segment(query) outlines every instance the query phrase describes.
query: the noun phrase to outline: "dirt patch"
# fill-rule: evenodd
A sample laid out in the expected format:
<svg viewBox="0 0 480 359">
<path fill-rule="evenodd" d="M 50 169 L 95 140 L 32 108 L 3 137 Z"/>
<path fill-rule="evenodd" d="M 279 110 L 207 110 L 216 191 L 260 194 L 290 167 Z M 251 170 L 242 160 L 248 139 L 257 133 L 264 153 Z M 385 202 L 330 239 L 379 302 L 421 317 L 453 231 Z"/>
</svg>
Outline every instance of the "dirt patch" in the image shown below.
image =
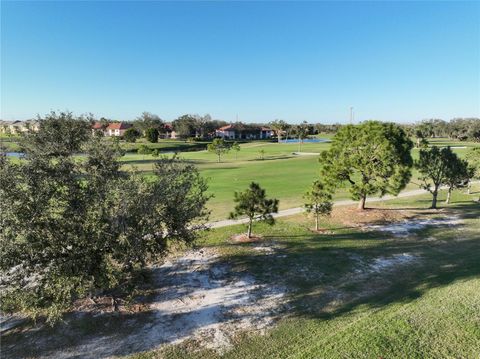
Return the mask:
<svg viewBox="0 0 480 359">
<path fill-rule="evenodd" d="M 264 238 L 261 236 L 253 235 L 250 237 L 249 237 L 245 234 L 236 234 L 238 235 L 233 235 L 230 239 L 231 242 L 234 243 L 252 243 L 257 242 L 262 240 Z"/>
<path fill-rule="evenodd" d="M 367 209 L 360 211 L 355 207 L 349 207 L 343 206 L 334 208 L 331 217 L 334 221 L 340 222 L 349 227 L 362 227 L 368 224 L 377 223 L 385 223 L 399 221 L 413 216 L 412 211 L 404 210 L 376 209 Z"/>
<path fill-rule="evenodd" d="M 115 318 L 122 326 L 107 333 L 90 331 L 87 335 L 74 332 L 75 324 L 71 322 L 65 325 L 66 330 L 55 337 L 55 343 L 48 334 L 38 337 L 38 329 L 35 338 L 24 338 L 29 344 L 37 347 L 38 357 L 49 358 L 103 358 L 121 356 L 159 348 L 164 345 L 181 343 L 187 341 L 194 343 L 194 347 L 211 348 L 221 353 L 229 349 L 232 337 L 243 331 L 262 332 L 272 324 L 287 304 L 286 291 L 284 287 L 259 283 L 251 275 L 244 273 L 233 273 L 229 265 L 221 261 L 220 257 L 212 250 L 188 251 L 184 256 L 167 261 L 161 266 L 153 269 L 153 281 L 155 290 L 150 301 L 143 312 L 130 314 L 116 313 Z M 93 316 L 107 326 L 111 313 L 99 314 Z M 18 357 L 13 346 L 2 353 L 8 357 Z M 106 298 L 106 307 L 113 307 Z M 65 334 L 70 338 L 60 339 Z"/>
</svg>

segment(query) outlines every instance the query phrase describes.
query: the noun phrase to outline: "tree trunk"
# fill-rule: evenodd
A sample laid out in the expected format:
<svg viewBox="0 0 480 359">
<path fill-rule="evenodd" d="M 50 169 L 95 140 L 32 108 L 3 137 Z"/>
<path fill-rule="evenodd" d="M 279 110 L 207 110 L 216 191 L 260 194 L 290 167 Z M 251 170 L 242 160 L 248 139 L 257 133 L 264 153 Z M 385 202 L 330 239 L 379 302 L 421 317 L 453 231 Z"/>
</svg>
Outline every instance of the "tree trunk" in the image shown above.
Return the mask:
<svg viewBox="0 0 480 359">
<path fill-rule="evenodd" d="M 279 144 L 281 141 L 281 133 L 279 132 L 277 134 L 277 138 Z"/>
<path fill-rule="evenodd" d="M 452 189 L 451 187 L 448 189 L 447 196 L 445 203 L 448 204 L 450 203 Z"/>
<path fill-rule="evenodd" d="M 362 196 L 359 203 L 358 208 L 359 210 L 363 210 L 365 209 L 366 195 L 362 195 Z"/>
<path fill-rule="evenodd" d="M 221 161 L 221 156 L 222 155 L 218 154 L 218 163 L 222 162 Z"/>
<path fill-rule="evenodd" d="M 436 187 L 435 189 L 432 193 L 433 196 L 432 201 L 431 207 L 432 209 L 436 209 L 437 207 L 437 202 L 438 190 Z"/>
<path fill-rule="evenodd" d="M 252 230 L 252 220 L 250 219 L 248 226 L 247 234 L 248 238 L 251 238 Z"/>
<path fill-rule="evenodd" d="M 318 231 L 319 229 L 319 218 L 318 213 L 315 218 L 315 230 Z"/>
<path fill-rule="evenodd" d="M 470 196 L 471 192 L 471 182 L 469 179 L 467 186 L 467 194 L 469 194 Z"/>
</svg>

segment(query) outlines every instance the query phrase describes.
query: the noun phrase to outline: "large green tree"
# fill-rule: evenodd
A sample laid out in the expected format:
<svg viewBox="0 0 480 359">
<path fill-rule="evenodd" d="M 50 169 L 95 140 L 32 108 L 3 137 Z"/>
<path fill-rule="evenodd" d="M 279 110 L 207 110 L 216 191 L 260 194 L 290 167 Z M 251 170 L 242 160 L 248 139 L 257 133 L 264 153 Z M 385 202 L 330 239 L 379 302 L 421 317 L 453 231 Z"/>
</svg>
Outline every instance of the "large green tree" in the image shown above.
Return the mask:
<svg viewBox="0 0 480 359">
<path fill-rule="evenodd" d="M 140 116 L 135 119 L 133 123 L 134 127 L 140 131 L 143 135 L 149 128 L 155 128 L 159 131 L 162 132 L 164 127 L 164 123 L 162 119 L 157 115 L 149 112 L 143 112 Z"/>
<path fill-rule="evenodd" d="M 258 183 L 252 182 L 247 190 L 240 192 L 235 192 L 234 197 L 235 206 L 234 211 L 230 213 L 230 218 L 234 219 L 244 215 L 248 218 L 247 236 L 251 239 L 252 233 L 252 227 L 253 221 L 263 221 L 272 226 L 275 222 L 274 218 L 272 214 L 278 212 L 278 199 L 267 199 L 265 190 L 261 188 Z"/>
<path fill-rule="evenodd" d="M 159 136 L 159 132 L 157 128 L 151 127 L 152 128 L 148 128 L 145 132 L 145 137 L 149 142 L 153 143 L 157 143 L 158 141 Z"/>
<path fill-rule="evenodd" d="M 2 310 L 9 312 L 19 311 L 29 315 L 47 314 L 49 319 L 57 318 L 78 298 L 110 289 L 129 282 L 149 261 L 164 255 L 170 243 L 178 241 L 190 243 L 195 237 L 195 229 L 202 228 L 206 215 L 205 204 L 207 200 L 205 183 L 194 166 L 178 159 L 161 158 L 156 165 L 154 175 L 149 179 L 135 174 L 121 172 L 118 159 L 122 152 L 117 143 L 90 134 L 88 122 L 69 113 L 51 114 L 42 119 L 39 133 L 29 132 L 20 142 L 26 159 L 19 163 L 10 160 L 4 156 L 0 157 L 0 274 L 2 280 Z M 76 156 L 81 151 L 86 158 L 80 162 Z"/>
<path fill-rule="evenodd" d="M 430 148 L 425 148 L 420 150 L 419 157 L 415 164 L 420 173 L 421 187 L 432 194 L 432 199 L 431 208 L 437 208 L 437 200 L 439 191 L 442 186 L 448 186 L 448 191 L 447 202 L 450 202 L 450 194 L 453 189 L 464 182 L 468 180 L 469 174 L 466 161 L 461 160 L 449 147 L 440 148 L 435 145 Z"/>
<path fill-rule="evenodd" d="M 198 133 L 198 129 L 199 125 L 197 120 L 198 120 L 196 116 L 191 115 L 183 115 L 178 118 L 172 122 L 173 127 L 176 133 L 177 137 L 184 139 L 190 137 L 196 137 Z"/>
<path fill-rule="evenodd" d="M 141 135 L 139 131 L 136 128 L 132 127 L 128 129 L 125 132 L 123 137 L 126 142 L 134 143 Z"/>
<path fill-rule="evenodd" d="M 411 168 L 414 163 L 410 154 L 413 144 L 403 129 L 393 123 L 383 123 L 376 121 L 368 121 L 358 125 L 348 125 L 341 128 L 334 137 L 330 149 L 321 153 L 320 159 L 322 175 L 330 185 L 335 186 L 345 183 L 349 186 L 352 199 L 359 200 L 359 209 L 364 210 L 367 196 L 378 194 L 382 196 L 388 193 L 396 195 L 406 186 L 411 177 Z"/>
</svg>

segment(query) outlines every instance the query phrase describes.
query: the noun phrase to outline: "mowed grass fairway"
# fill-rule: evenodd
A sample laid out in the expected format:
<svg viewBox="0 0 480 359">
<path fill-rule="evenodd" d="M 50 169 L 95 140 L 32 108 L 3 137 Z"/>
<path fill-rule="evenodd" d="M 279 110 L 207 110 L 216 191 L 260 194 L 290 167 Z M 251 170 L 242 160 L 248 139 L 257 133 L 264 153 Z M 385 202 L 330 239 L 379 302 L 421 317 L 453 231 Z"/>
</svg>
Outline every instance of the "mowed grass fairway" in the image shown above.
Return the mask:
<svg viewBox="0 0 480 359">
<path fill-rule="evenodd" d="M 241 149 L 238 153 L 231 151 L 227 154 L 222 156 L 221 162 L 218 164 L 217 156 L 206 151 L 182 152 L 179 156 L 193 162 L 199 169 L 202 175 L 208 180 L 209 192 L 214 197 L 208 202 L 208 207 L 212 211 L 211 220 L 225 219 L 233 208 L 233 200 L 234 192 L 243 190 L 253 181 L 258 182 L 267 192 L 268 196 L 280 199 L 280 209 L 286 209 L 303 205 L 303 195 L 315 179 L 319 178 L 320 168 L 317 154 L 329 148 L 330 143 L 284 143 L 260 142 L 241 144 Z M 124 169 L 129 170 L 133 168 L 146 173 L 151 172 L 155 161 L 153 156 L 128 153 L 121 160 L 124 164 Z M 434 143 L 440 146 L 457 146 L 463 148 L 453 148 L 460 157 L 464 157 L 469 147 L 480 145 L 466 142 L 449 142 L 445 139 L 435 139 Z M 418 172 L 413 170 L 412 180 L 405 190 L 418 189 Z M 349 198 L 348 188 L 339 188 L 335 195 L 336 200 Z M 413 158 L 418 158 L 418 149 L 412 149 Z M 260 150 L 264 151 L 264 160 L 261 159 Z M 326 135 L 321 138 L 331 138 Z M 304 155 L 293 154 L 298 152 Z"/>
<path fill-rule="evenodd" d="M 478 358 L 480 354 L 480 208 L 478 203 L 472 203 L 472 197 L 480 195 L 480 188 L 477 184 L 473 196 L 455 193 L 453 205 L 433 213 L 423 210 L 415 212 L 417 216 L 444 218 L 458 216 L 460 223 L 456 226 L 428 226 L 405 237 L 395 237 L 379 232 L 348 228 L 333 220 L 323 223 L 333 234 L 314 234 L 309 230 L 312 224 L 301 215 L 282 220 L 274 227 L 256 225 L 256 232 L 264 235 L 263 241 L 278 248 L 277 255 L 267 255 L 254 251 L 251 244 L 228 244 L 227 239 L 232 235 L 241 231 L 244 227 L 232 227 L 216 230 L 206 235 L 203 245 L 215 248 L 223 253 L 225 260 L 232 264 L 236 271 L 254 273 L 256 278 L 265 283 L 285 283 L 290 289 L 290 304 L 275 327 L 264 335 L 245 333 L 236 337 L 233 348 L 222 355 L 210 350 L 201 350 L 195 343 L 189 342 L 162 350 L 135 355 L 132 358 L 286 358 Z M 380 203 L 375 206 L 386 212 L 424 208 L 431 198 L 426 195 L 413 198 Z M 377 271 L 362 271 L 362 265 L 368 265 L 382 258 L 392 258 L 406 254 L 415 256 L 415 260 L 405 265 L 386 266 Z M 445 192 L 440 199 L 445 200 Z"/>
</svg>

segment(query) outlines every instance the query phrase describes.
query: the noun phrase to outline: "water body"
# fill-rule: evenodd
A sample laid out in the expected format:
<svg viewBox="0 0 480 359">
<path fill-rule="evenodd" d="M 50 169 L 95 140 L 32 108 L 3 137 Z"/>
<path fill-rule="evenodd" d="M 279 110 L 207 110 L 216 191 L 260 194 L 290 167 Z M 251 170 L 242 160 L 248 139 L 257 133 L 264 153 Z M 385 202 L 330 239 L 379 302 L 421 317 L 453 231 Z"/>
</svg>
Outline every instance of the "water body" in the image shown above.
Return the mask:
<svg viewBox="0 0 480 359">
<path fill-rule="evenodd" d="M 298 139 L 290 139 L 280 141 L 283 143 L 297 143 L 301 142 L 306 143 L 319 143 L 330 142 L 330 139 L 312 138 L 308 138 L 301 141 Z"/>
<path fill-rule="evenodd" d="M 22 158 L 26 155 L 22 152 L 6 152 L 6 156 L 11 157 Z"/>
</svg>

